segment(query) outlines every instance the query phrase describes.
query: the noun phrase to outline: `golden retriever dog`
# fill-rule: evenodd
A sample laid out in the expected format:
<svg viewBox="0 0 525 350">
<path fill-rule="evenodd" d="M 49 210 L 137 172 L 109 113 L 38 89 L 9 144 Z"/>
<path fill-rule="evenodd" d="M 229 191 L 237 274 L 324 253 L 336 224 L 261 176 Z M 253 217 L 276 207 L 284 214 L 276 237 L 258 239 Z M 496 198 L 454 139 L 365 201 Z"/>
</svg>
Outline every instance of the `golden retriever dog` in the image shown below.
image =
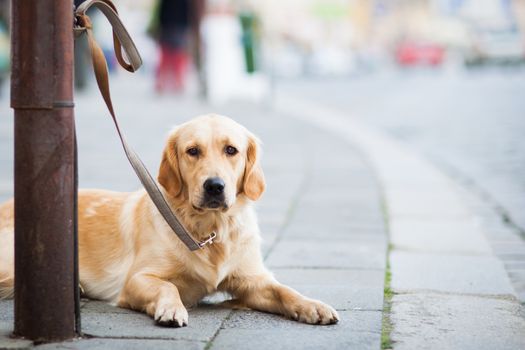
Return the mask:
<svg viewBox="0 0 525 350">
<path fill-rule="evenodd" d="M 81 285 L 87 297 L 107 301 L 122 307 L 146 312 L 160 325 L 180 327 L 188 324 L 187 308 L 196 304 L 204 297 L 217 291 L 228 293 L 233 298 L 230 305 L 283 315 L 301 322 L 326 325 L 338 322 L 338 314 L 333 308 L 319 301 L 308 298 L 279 283 L 264 266 L 260 246 L 260 234 L 252 202 L 258 200 L 266 186 L 260 163 L 260 146 L 257 138 L 245 128 L 227 117 L 216 115 L 205 115 L 194 119 L 175 128 L 170 134 L 163 152 L 158 177 L 161 188 L 172 209 L 195 239 L 201 240 L 216 232 L 214 243 L 192 253 L 170 229 L 144 190 L 130 193 L 120 193 L 102 190 L 80 190 L 79 195 L 79 260 Z M 0 298 L 13 296 L 13 200 L 0 206 Z"/>
</svg>

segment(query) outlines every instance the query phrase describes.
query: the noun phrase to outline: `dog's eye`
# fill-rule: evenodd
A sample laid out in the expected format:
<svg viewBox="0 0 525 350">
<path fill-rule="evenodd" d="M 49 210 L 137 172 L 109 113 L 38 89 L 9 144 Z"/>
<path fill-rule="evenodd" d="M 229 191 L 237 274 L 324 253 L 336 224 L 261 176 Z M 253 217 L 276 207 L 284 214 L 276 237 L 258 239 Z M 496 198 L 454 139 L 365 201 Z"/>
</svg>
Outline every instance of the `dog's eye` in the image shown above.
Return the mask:
<svg viewBox="0 0 525 350">
<path fill-rule="evenodd" d="M 226 146 L 225 149 L 225 151 L 227 154 L 232 156 L 238 153 L 238 151 L 235 147 L 231 146 Z"/>
<path fill-rule="evenodd" d="M 192 147 L 188 149 L 187 148 L 186 153 L 189 155 L 193 157 L 195 157 L 199 155 L 199 149 L 196 147 Z"/>
</svg>

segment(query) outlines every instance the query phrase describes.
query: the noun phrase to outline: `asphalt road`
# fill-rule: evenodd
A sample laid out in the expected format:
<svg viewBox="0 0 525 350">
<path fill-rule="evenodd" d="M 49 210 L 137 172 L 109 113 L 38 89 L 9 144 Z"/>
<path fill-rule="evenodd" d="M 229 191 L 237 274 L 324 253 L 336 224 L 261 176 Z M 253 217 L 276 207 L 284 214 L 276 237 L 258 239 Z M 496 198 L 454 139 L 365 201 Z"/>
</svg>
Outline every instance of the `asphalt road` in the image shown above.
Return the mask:
<svg viewBox="0 0 525 350">
<path fill-rule="evenodd" d="M 392 135 L 409 143 L 451 174 L 472 185 L 510 217 L 524 232 L 525 225 L 525 69 L 488 68 L 475 70 L 412 70 L 383 72 L 342 79 L 312 79 L 280 81 L 277 85 L 279 91 L 312 100 L 348 113 L 386 131 Z"/>
</svg>

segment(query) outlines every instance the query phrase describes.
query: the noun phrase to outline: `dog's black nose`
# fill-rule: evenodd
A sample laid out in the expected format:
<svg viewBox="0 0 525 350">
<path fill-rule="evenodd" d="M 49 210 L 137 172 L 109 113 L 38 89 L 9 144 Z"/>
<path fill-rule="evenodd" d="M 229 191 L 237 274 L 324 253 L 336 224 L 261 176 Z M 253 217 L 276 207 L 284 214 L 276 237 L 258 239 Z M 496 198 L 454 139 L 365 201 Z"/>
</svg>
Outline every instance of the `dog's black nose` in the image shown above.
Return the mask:
<svg viewBox="0 0 525 350">
<path fill-rule="evenodd" d="M 203 186 L 205 190 L 208 195 L 215 196 L 223 194 L 223 192 L 225 187 L 225 183 L 224 182 L 221 178 L 217 177 L 207 179 L 204 183 Z"/>
</svg>

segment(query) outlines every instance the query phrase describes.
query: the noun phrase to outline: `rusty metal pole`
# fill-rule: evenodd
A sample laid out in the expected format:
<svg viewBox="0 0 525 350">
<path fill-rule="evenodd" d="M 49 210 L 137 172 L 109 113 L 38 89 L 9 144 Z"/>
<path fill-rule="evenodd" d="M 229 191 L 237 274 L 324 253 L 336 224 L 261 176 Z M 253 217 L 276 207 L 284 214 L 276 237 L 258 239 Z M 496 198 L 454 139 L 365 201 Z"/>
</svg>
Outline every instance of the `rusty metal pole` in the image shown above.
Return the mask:
<svg viewBox="0 0 525 350">
<path fill-rule="evenodd" d="M 12 58 L 11 105 L 15 111 L 15 335 L 42 342 L 62 340 L 76 336 L 75 309 L 76 298 L 75 275 L 75 248 L 74 227 L 75 223 L 74 138 L 73 93 L 73 5 L 71 0 L 12 0 Z"/>
</svg>

